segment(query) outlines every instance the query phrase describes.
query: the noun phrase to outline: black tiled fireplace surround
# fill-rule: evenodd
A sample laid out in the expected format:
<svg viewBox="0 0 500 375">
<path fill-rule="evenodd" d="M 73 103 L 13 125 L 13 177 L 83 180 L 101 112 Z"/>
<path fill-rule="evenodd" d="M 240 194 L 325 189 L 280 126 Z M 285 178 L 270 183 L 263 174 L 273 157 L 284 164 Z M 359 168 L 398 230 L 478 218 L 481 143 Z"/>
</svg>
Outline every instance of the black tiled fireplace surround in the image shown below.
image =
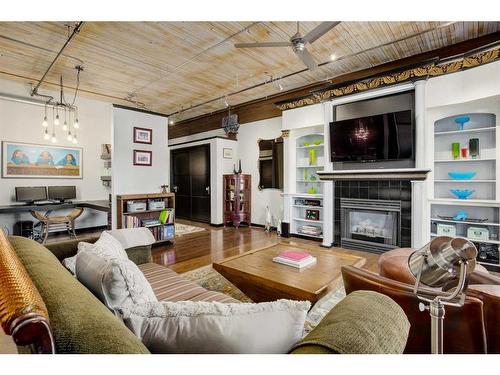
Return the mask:
<svg viewBox="0 0 500 375">
<path fill-rule="evenodd" d="M 334 239 L 334 246 L 340 246 L 340 220 L 341 216 L 340 211 L 340 198 L 368 199 L 379 200 L 377 199 L 390 200 L 401 200 L 401 238 L 400 247 L 411 247 L 411 181 L 336 181 L 335 186 Z"/>
</svg>

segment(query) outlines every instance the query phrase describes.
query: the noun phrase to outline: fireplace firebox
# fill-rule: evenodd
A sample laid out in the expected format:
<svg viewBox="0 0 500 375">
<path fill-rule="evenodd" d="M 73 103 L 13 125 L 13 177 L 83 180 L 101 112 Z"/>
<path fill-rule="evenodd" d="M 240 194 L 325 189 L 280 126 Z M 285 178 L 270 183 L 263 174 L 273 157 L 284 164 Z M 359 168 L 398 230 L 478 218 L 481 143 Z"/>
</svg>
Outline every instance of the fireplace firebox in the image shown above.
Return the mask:
<svg viewBox="0 0 500 375">
<path fill-rule="evenodd" d="M 381 253 L 394 248 L 400 247 L 401 237 L 401 201 L 397 200 L 374 200 L 364 199 L 340 198 L 341 224 L 341 247 Z"/>
</svg>

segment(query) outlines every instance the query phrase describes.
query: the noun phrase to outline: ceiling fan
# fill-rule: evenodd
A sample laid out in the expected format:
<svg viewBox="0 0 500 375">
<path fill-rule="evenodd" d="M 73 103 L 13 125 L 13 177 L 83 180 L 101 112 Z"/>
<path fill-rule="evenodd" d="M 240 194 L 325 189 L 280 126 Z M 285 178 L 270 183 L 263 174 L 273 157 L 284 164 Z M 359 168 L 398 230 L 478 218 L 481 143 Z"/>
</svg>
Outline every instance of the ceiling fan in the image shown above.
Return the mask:
<svg viewBox="0 0 500 375">
<path fill-rule="evenodd" d="M 301 35 L 299 29 L 299 22 L 297 22 L 297 33 L 291 37 L 289 42 L 273 42 L 251 43 L 237 43 L 233 46 L 237 48 L 249 48 L 272 47 L 292 47 L 294 52 L 310 70 L 315 70 L 318 66 L 310 53 L 306 48 L 307 43 L 311 44 L 339 24 L 341 22 L 338 21 L 334 22 L 323 22 L 304 36 Z"/>
</svg>

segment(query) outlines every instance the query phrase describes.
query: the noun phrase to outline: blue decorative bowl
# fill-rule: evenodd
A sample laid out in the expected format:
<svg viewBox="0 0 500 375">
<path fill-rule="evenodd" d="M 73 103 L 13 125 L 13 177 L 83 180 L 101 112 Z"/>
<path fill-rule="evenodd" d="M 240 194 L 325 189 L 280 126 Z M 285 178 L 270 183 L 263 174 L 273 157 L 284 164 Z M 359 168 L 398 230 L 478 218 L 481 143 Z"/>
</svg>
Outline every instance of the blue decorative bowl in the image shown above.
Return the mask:
<svg viewBox="0 0 500 375">
<path fill-rule="evenodd" d="M 464 129 L 464 125 L 465 123 L 470 121 L 470 117 L 468 116 L 463 116 L 455 118 L 455 121 L 458 125 L 459 123 L 460 130 L 462 130 Z"/>
<path fill-rule="evenodd" d="M 475 190 L 461 189 L 451 189 L 450 192 L 454 194 L 458 199 L 466 199 L 472 194 L 476 191 Z"/>
<path fill-rule="evenodd" d="M 448 172 L 448 174 L 452 179 L 457 180 L 469 180 L 473 178 L 477 173 L 472 171 L 467 171 L 461 172 L 457 171 L 455 172 Z"/>
</svg>

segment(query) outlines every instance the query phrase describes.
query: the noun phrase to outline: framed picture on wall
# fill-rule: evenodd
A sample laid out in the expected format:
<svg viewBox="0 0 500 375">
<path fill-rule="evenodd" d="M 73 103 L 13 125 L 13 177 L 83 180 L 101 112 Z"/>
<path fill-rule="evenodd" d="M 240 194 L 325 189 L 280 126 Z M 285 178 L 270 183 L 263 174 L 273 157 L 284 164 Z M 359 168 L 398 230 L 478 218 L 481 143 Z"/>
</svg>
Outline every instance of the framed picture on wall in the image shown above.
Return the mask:
<svg viewBox="0 0 500 375">
<path fill-rule="evenodd" d="M 136 127 L 134 127 L 133 130 L 133 142 L 136 143 L 148 144 L 152 144 L 152 129 Z"/>
<path fill-rule="evenodd" d="M 136 166 L 152 166 L 152 151 L 140 150 L 133 150 L 133 164 Z"/>
<path fill-rule="evenodd" d="M 231 159 L 233 156 L 233 150 L 230 148 L 223 148 L 223 158 L 227 159 Z"/>
<path fill-rule="evenodd" d="M 83 156 L 83 149 L 79 147 L 65 146 L 59 146 L 2 141 L 2 178 L 52 178 L 79 179 L 83 178 L 82 166 Z"/>
</svg>

